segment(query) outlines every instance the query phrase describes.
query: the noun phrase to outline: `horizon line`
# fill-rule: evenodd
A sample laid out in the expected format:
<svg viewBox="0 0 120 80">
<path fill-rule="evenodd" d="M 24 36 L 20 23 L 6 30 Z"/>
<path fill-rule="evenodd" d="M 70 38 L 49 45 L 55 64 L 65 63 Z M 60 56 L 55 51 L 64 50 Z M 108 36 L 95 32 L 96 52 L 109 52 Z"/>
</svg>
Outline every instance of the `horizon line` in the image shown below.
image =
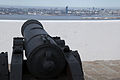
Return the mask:
<svg viewBox="0 0 120 80">
<path fill-rule="evenodd" d="M 29 8 L 34 7 L 38 8 L 42 7 L 40 8 L 44 7 L 45 9 L 45 7 L 54 8 L 65 8 L 67 6 L 70 8 L 120 8 L 120 7 L 97 7 L 93 6 L 89 7 L 90 6 L 86 7 L 88 6 L 84 7 L 80 6 L 82 7 L 73 6 L 73 7 L 67 5 L 65 6 L 27 6 L 29 5 L 25 6 L 21 5 L 20 6 L 14 5 L 0 5 L 0 7 L 31 7 Z"/>
</svg>

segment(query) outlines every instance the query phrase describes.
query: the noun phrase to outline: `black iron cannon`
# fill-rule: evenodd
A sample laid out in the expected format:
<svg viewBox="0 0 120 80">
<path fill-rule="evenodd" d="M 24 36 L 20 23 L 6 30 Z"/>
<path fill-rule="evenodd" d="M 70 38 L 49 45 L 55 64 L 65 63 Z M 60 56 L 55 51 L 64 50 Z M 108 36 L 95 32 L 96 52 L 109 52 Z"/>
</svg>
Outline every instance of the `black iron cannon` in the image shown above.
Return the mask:
<svg viewBox="0 0 120 80">
<path fill-rule="evenodd" d="M 22 27 L 21 30 L 23 37 L 18 37 L 14 38 L 13 45 L 13 51 L 12 58 L 11 62 L 10 71 L 8 71 L 7 66 L 4 69 L 6 73 L 6 75 L 2 75 L 2 80 L 84 80 L 84 76 L 82 66 L 81 60 L 79 55 L 77 51 L 72 51 L 66 44 L 65 46 L 65 42 L 63 39 L 62 41 L 60 37 L 51 37 L 44 29 L 42 24 L 36 20 L 29 20 L 25 22 Z M 3 64 L 7 65 L 7 56 L 4 60 L 5 63 Z M 7 53 L 2 53 L 1 55 L 5 54 L 3 57 L 7 55 Z M 26 59 L 22 58 L 25 56 L 23 56 L 25 53 Z M 0 66 L 1 67 L 3 67 L 2 63 Z M 0 74 L 4 74 L 4 72 L 0 73 Z M 3 77 L 6 76 L 6 78 Z"/>
</svg>

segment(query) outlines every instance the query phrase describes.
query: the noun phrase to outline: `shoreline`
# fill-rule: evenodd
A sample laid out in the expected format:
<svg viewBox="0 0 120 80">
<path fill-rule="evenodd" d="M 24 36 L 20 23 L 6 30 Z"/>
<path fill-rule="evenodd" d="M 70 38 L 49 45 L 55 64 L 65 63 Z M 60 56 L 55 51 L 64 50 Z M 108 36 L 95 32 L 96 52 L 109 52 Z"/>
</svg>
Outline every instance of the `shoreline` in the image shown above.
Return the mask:
<svg viewBox="0 0 120 80">
<path fill-rule="evenodd" d="M 76 22 L 74 23 L 78 22 L 82 23 L 81 22 L 87 23 L 91 22 L 95 23 L 104 22 L 120 22 L 120 20 L 43 20 L 35 19 L 41 22 Z M 0 19 L 0 22 L 25 22 L 25 21 L 30 19 L 23 20 L 19 20 L 15 19 L 17 20 L 8 19 L 10 20 L 6 19 Z"/>
<path fill-rule="evenodd" d="M 120 16 L 47 16 L 33 15 L 0 15 L 0 20 L 26 20 L 31 19 L 44 20 L 71 20 L 69 21 L 73 20 L 77 20 L 75 21 L 82 20 L 120 20 Z"/>
</svg>

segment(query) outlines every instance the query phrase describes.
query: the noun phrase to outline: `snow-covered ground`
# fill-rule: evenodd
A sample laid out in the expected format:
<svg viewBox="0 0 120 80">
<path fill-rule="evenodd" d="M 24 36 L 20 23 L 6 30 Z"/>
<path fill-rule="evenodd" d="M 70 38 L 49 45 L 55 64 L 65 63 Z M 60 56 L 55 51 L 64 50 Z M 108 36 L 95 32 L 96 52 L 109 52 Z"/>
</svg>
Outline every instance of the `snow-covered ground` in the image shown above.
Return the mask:
<svg viewBox="0 0 120 80">
<path fill-rule="evenodd" d="M 40 21 L 43 25 L 47 32 L 52 36 L 59 36 L 66 41 L 66 44 L 69 45 L 72 50 L 78 50 L 80 54 L 82 60 L 86 61 L 93 60 L 103 60 L 120 59 L 120 20 L 98 20 L 96 21 L 92 20 L 86 21 L 62 21 L 56 20 L 58 21 Z M 12 50 L 12 43 L 13 37 L 17 37 L 21 36 L 21 28 L 22 24 L 26 21 L 22 20 L 13 20 L 11 21 L 7 20 L 0 20 L 0 52 L 5 51 L 7 51 L 9 54 L 9 62 L 10 62 Z"/>
</svg>

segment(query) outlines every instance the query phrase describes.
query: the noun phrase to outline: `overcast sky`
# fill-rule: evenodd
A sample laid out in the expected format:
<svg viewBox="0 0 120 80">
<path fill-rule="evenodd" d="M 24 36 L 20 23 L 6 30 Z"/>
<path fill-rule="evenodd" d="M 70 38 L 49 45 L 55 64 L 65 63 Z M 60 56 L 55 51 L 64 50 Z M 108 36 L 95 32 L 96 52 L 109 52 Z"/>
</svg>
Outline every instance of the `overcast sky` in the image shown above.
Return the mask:
<svg viewBox="0 0 120 80">
<path fill-rule="evenodd" d="M 8 5 L 12 6 L 10 5 L 15 6 L 35 6 L 50 7 L 48 6 L 55 7 L 65 7 L 67 5 L 70 7 L 120 7 L 120 0 L 0 0 L 0 5 Z"/>
</svg>

